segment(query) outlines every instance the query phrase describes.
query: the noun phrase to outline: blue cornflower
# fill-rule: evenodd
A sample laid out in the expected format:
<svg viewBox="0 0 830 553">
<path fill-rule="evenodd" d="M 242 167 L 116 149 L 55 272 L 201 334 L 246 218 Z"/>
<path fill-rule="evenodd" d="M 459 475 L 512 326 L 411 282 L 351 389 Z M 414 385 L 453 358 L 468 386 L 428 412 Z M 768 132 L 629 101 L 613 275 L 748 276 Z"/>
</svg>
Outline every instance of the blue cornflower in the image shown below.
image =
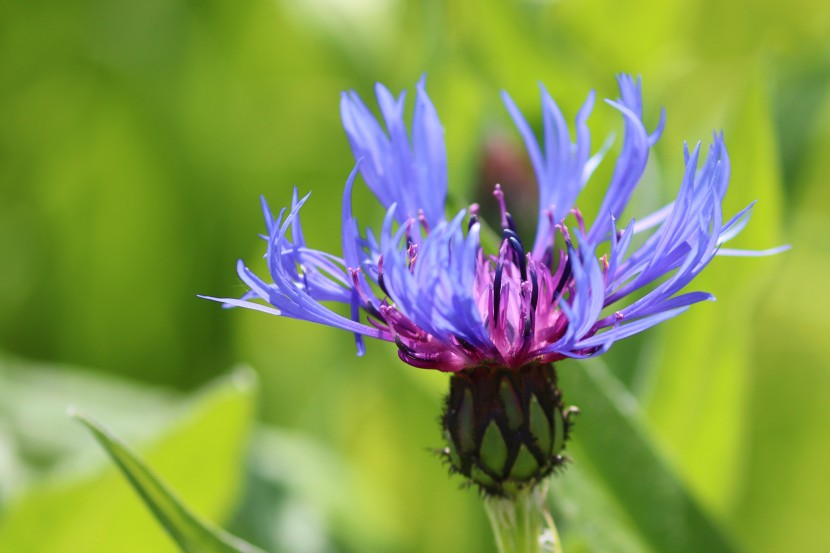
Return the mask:
<svg viewBox="0 0 830 553">
<path fill-rule="evenodd" d="M 701 146 L 684 150 L 686 168 L 676 200 L 644 218 L 621 225 L 619 219 L 644 172 L 651 149 L 662 133 L 665 115 L 650 133 L 642 121 L 641 81 L 626 75 L 618 77 L 621 99 L 606 102 L 624 117 L 624 141 L 604 199 L 589 228 L 575 202 L 608 148 L 592 154 L 587 120 L 595 102 L 591 91 L 575 119 L 575 140 L 552 96 L 542 87 L 544 141 L 539 141 L 513 101 L 504 93 L 503 100 L 523 139 L 537 178 L 540 198 L 536 236 L 530 249 L 519 238 L 498 184 L 494 192 L 501 209 L 502 240 L 497 252 L 486 252 L 481 248 L 477 205 L 446 218 L 447 164 L 443 130 L 422 78 L 418 85 L 410 132 L 404 121 L 405 93 L 396 98 L 382 85 L 376 87 L 383 127 L 354 91 L 341 95 L 342 120 L 357 163 L 346 181 L 342 211 L 342 256 L 307 247 L 299 214 L 308 197 L 299 198 L 296 189 L 290 206 L 274 218 L 263 198 L 270 282 L 258 277 L 240 260 L 237 272 L 250 290 L 242 299 L 210 298 L 225 303 L 344 329 L 355 334 L 359 355 L 364 352 L 363 335 L 396 343 L 401 360 L 414 366 L 454 372 L 485 365 L 512 369 L 570 358 L 593 357 L 606 351 L 612 344 L 680 314 L 694 304 L 714 297 L 702 291 L 681 292 L 716 255 L 766 255 L 781 249 L 758 252 L 725 249 L 721 246 L 740 232 L 749 219 L 752 204 L 725 220 L 721 206 L 729 178 L 729 161 L 722 134 L 716 134 L 700 169 Z M 352 189 L 358 172 L 387 212 L 381 224 L 360 229 L 351 209 Z M 350 318 L 331 310 L 323 302 L 339 302 L 350 306 Z M 636 234 L 641 245 L 631 246 Z"/>
<path fill-rule="evenodd" d="M 662 133 L 664 115 L 651 133 L 642 122 L 641 82 L 623 74 L 618 80 L 622 98 L 607 103 L 624 117 L 624 141 L 603 201 L 589 228 L 575 203 L 608 148 L 592 153 L 587 121 L 595 100 L 591 92 L 576 116 L 574 141 L 561 111 L 542 87 L 543 141 L 539 141 L 513 101 L 504 93 L 504 102 L 523 139 L 538 182 L 539 204 L 536 235 L 530 249 L 519 238 L 500 186 L 493 191 L 500 207 L 501 240 L 496 252 L 482 250 L 477 204 L 446 218 L 447 162 L 442 127 L 422 81 L 418 84 L 411 130 L 404 123 L 405 94 L 395 98 L 383 85 L 376 86 L 383 127 L 355 92 L 344 93 L 340 101 L 343 123 L 357 163 L 346 182 L 342 207 L 342 257 L 307 247 L 298 214 L 309 197 L 299 198 L 295 188 L 291 206 L 274 218 L 264 200 L 266 255 L 271 281 L 260 279 L 240 260 L 237 273 L 251 290 L 240 299 L 213 299 L 224 303 L 340 328 L 355 333 L 359 355 L 364 353 L 363 336 L 396 342 L 400 358 L 408 364 L 453 373 L 442 421 L 447 446 L 442 453 L 453 471 L 466 476 L 487 494 L 515 499 L 535 487 L 566 460 L 563 453 L 575 408 L 565 408 L 553 363 L 564 358 L 588 358 L 605 352 L 612 344 L 680 314 L 696 303 L 714 298 L 707 292 L 683 290 L 716 255 L 766 255 L 784 248 L 755 252 L 725 249 L 721 246 L 740 232 L 749 220 L 752 204 L 725 220 L 721 208 L 731 170 L 722 134 L 717 133 L 701 166 L 699 144 L 690 152 L 684 147 L 686 167 L 676 200 L 641 219 L 620 225 L 618 221 L 644 172 L 650 151 Z M 351 211 L 352 190 L 358 173 L 387 211 L 381 224 L 361 229 Z M 350 306 L 349 318 L 323 305 L 330 301 Z"/>
</svg>

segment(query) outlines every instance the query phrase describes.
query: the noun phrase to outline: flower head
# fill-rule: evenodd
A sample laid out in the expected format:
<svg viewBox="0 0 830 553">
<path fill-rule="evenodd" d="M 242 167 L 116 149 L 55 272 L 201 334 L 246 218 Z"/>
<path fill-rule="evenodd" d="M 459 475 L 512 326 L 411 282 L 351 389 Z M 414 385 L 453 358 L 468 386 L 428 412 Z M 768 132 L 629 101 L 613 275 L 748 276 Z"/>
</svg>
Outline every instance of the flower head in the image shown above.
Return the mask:
<svg viewBox="0 0 830 553">
<path fill-rule="evenodd" d="M 341 256 L 308 247 L 303 234 L 299 213 L 309 196 L 299 198 L 296 189 L 290 206 L 274 217 L 263 199 L 269 281 L 258 277 L 240 260 L 237 272 L 250 290 L 242 299 L 217 299 L 230 306 L 240 306 L 344 329 L 355 334 L 359 353 L 364 353 L 363 336 L 397 343 L 400 359 L 413 366 L 451 372 L 484 366 L 517 369 L 523 366 L 598 355 L 618 341 L 680 314 L 695 303 L 714 298 L 704 291 L 681 292 L 717 254 L 748 252 L 724 249 L 721 245 L 739 233 L 748 220 L 752 205 L 726 219 L 720 209 L 729 179 L 729 162 L 722 134 L 716 134 L 702 164 L 700 143 L 691 152 L 684 147 L 686 169 L 675 201 L 641 219 L 620 224 L 620 218 L 645 169 L 650 150 L 661 135 L 664 116 L 650 133 L 642 122 L 641 82 L 623 74 L 618 79 L 621 98 L 607 103 L 621 114 L 624 124 L 623 144 L 599 211 L 588 227 L 576 203 L 606 151 L 592 152 L 587 120 L 595 102 L 591 92 L 576 117 L 574 136 L 552 97 L 542 88 L 543 140 L 539 141 L 513 101 L 503 93 L 504 102 L 523 139 L 538 182 L 540 197 L 535 239 L 526 245 L 518 235 L 500 186 L 493 191 L 500 206 L 501 239 L 496 252 L 482 249 L 477 205 L 446 217 L 447 163 L 442 126 L 422 81 L 418 82 L 411 128 L 404 122 L 405 92 L 396 98 L 380 83 L 376 89 L 382 125 L 354 91 L 342 94 L 342 121 L 357 163 L 346 182 L 343 199 Z M 387 212 L 381 224 L 361 228 L 352 213 L 351 194 L 358 172 Z M 323 304 L 335 301 L 349 306 L 351 316 L 344 316 Z"/>
<path fill-rule="evenodd" d="M 217 299 L 229 306 L 240 306 L 340 328 L 354 333 L 360 355 L 365 335 L 396 343 L 400 358 L 410 365 L 453 373 L 442 422 L 447 447 L 442 452 L 452 470 L 465 476 L 487 494 L 512 498 L 534 487 L 565 462 L 564 449 L 576 408 L 565 407 L 553 363 L 562 359 L 591 357 L 605 352 L 614 343 L 678 315 L 697 302 L 714 299 L 707 292 L 683 290 L 717 254 L 763 255 L 780 251 L 748 252 L 721 247 L 746 225 L 753 205 L 726 219 L 720 209 L 729 179 L 729 162 L 722 134 L 716 134 L 702 164 L 700 143 L 691 152 L 684 147 L 686 168 L 676 200 L 655 212 L 620 225 L 620 218 L 646 167 L 650 150 L 661 135 L 664 116 L 650 133 L 642 121 L 641 81 L 619 76 L 620 100 L 606 102 L 623 116 L 624 138 L 603 202 L 589 227 L 576 204 L 608 147 L 592 152 L 587 121 L 595 100 L 591 92 L 576 117 L 573 135 L 552 97 L 542 88 L 543 140 L 538 140 L 515 104 L 505 93 L 504 102 L 524 141 L 538 184 L 540 200 L 534 240 L 525 244 L 519 236 L 502 189 L 496 184 L 493 192 L 500 208 L 500 241 L 488 251 L 482 247 L 478 205 L 446 217 L 447 162 L 441 123 L 421 81 L 417 87 L 413 118 L 409 131 L 404 121 L 405 93 L 396 98 L 383 86 L 376 87 L 382 125 L 354 92 L 342 94 L 341 109 L 344 126 L 357 162 L 346 182 L 342 207 L 342 257 L 311 248 L 305 242 L 299 214 L 308 198 L 294 194 L 290 207 L 274 217 L 264 201 L 266 259 L 271 279 L 263 281 L 240 260 L 237 273 L 251 290 L 240 299 Z M 352 188 L 359 173 L 387 212 L 381 223 L 361 228 L 351 212 Z M 324 305 L 333 302 L 348 305 L 349 317 Z"/>
</svg>

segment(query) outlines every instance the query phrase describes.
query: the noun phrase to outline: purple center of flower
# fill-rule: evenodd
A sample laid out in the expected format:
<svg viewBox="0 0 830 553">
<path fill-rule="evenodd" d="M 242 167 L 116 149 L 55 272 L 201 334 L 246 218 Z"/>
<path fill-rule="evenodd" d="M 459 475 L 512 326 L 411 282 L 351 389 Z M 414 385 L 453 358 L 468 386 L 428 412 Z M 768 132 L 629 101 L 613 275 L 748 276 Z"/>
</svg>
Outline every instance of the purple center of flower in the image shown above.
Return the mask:
<svg viewBox="0 0 830 553">
<path fill-rule="evenodd" d="M 496 185 L 494 194 L 500 206 L 502 239 L 497 255 L 485 255 L 481 249 L 476 257 L 473 292 L 479 316 L 489 336 L 490 348 L 477 347 L 457 337 L 449 347 L 420 328 L 392 305 L 385 304 L 380 309 L 381 318 L 389 331 L 394 334 L 400 357 L 411 365 L 448 371 L 456 371 L 470 366 L 493 365 L 519 368 L 533 361 L 545 363 L 563 359 L 559 352 L 545 352 L 545 347 L 555 343 L 564 336 L 568 323 L 567 317 L 557 306 L 561 298 L 569 294 L 573 285 L 567 251 L 560 249 L 554 259 L 555 233 L 551 237 L 551 243 L 542 259 L 537 261 L 525 249 L 506 206 L 501 186 Z M 560 233 L 568 249 L 574 249 L 568 232 L 563 222 L 551 227 Z M 478 223 L 478 206 L 474 204 L 469 210 L 468 230 Z M 417 259 L 417 245 L 409 243 L 409 266 L 412 271 Z M 377 280 L 383 290 L 382 269 Z M 582 220 L 578 210 L 573 210 L 578 222 Z"/>
</svg>

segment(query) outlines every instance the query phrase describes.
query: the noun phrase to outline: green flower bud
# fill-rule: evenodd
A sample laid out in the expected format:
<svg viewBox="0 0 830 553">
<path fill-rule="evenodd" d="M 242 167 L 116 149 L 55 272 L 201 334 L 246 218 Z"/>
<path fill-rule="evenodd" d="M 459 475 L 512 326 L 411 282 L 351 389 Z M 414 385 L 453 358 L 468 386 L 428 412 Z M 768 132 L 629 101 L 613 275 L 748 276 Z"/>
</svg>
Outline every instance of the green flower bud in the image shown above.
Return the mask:
<svg viewBox="0 0 830 553">
<path fill-rule="evenodd" d="M 556 468 L 566 462 L 563 452 L 571 425 L 570 416 L 578 411 L 574 408 L 565 409 L 553 364 L 529 364 L 517 370 L 504 367 L 479 366 L 456 373 L 452 376 L 443 419 L 444 433 L 447 445 L 443 453 L 452 470 L 465 476 L 488 495 L 510 496 L 543 480 Z"/>
</svg>

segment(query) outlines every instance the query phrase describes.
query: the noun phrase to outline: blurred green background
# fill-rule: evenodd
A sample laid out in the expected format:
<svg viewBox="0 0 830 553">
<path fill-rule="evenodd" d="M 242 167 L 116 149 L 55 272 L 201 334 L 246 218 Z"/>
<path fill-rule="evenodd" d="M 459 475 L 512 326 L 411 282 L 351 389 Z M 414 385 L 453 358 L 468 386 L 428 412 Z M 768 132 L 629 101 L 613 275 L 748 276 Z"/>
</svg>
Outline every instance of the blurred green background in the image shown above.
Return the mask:
<svg viewBox="0 0 830 553">
<path fill-rule="evenodd" d="M 74 2 L 8 0 L 0 3 L 0 424 L 0 550 L 10 552 L 171 551 L 175 549 L 82 429 L 63 414 L 68 403 L 85 407 L 131 441 L 196 511 L 273 552 L 494 552 L 479 496 L 448 475 L 429 449 L 441 446 L 437 422 L 447 378 L 399 364 L 393 345 L 371 342 L 366 358 L 356 359 L 350 334 L 242 310 L 225 311 L 195 295 L 241 295 L 233 264 L 240 256 L 254 265 L 263 252 L 258 195 L 265 194 L 274 208 L 290 202 L 291 187 L 314 192 L 303 213 L 308 242 L 339 253 L 339 198 L 353 161 L 338 119 L 339 91 L 354 88 L 369 102 L 374 82 L 410 90 L 423 72 L 446 130 L 452 195 L 470 202 L 493 185 L 488 165 L 494 144 L 509 157 L 520 145 L 497 94 L 505 88 L 539 128 L 538 81 L 544 82 L 571 120 L 589 89 L 616 98 L 614 73 L 625 71 L 643 75 L 647 126 L 652 127 L 664 105 L 669 121 L 629 215 L 641 215 L 671 199 L 682 175 L 682 141 L 708 140 L 715 129 L 724 129 L 733 167 L 727 213 L 758 199 L 753 219 L 734 246 L 765 248 L 789 241 L 794 250 L 771 259 L 718 258 L 697 283 L 719 298 L 641 337 L 617 345 L 600 363 L 564 363 L 560 369 L 567 399 L 584 408 L 571 450 L 575 463 L 552 485 L 552 500 L 568 551 L 828 551 L 830 424 L 830 300 L 825 290 L 830 252 L 830 4 L 821 0 L 618 2 L 607 0 L 460 1 L 350 0 L 265 1 L 101 0 Z M 224 384 L 193 391 L 239 364 L 253 366 L 260 378 L 258 398 Z M 591 118 L 595 147 L 620 127 L 619 115 L 600 102 Z M 588 217 L 594 213 L 613 166 L 607 159 L 579 203 Z M 379 212 L 362 191 L 355 206 L 364 224 Z"/>
</svg>

